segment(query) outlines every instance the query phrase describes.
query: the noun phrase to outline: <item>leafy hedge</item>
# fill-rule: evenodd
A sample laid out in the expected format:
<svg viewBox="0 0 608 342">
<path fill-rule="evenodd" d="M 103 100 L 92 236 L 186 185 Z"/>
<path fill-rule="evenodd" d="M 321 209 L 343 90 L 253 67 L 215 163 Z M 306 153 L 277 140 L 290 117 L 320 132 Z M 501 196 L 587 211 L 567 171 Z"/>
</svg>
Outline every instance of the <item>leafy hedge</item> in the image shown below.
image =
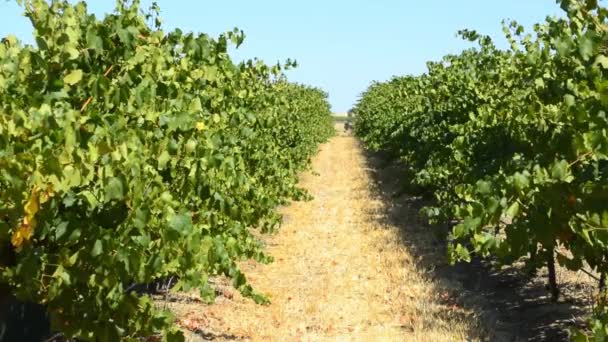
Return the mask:
<svg viewBox="0 0 608 342">
<path fill-rule="evenodd" d="M 558 0 L 565 13 L 564 18 L 547 18 L 545 23 L 535 25 L 533 34 L 525 34 L 524 28 L 513 21 L 505 25 L 505 33 L 511 47 L 503 50 L 496 47 L 489 38 L 472 31 L 460 31 L 462 37 L 479 45 L 460 54 L 446 56 L 441 61 L 428 63 L 428 72 L 420 76 L 396 77 L 387 82 L 372 84 L 356 106 L 356 133 L 370 148 L 387 150 L 404 161 L 415 184 L 434 195 L 436 205 L 425 208 L 424 212 L 435 222 L 456 222 L 449 238 L 449 253 L 452 261 L 469 260 L 472 254 L 495 257 L 504 263 L 512 263 L 523 258 L 532 269 L 547 265 L 554 300 L 559 294 L 555 278 L 554 259 L 574 271 L 589 266 L 601 274 L 603 292 L 608 265 L 608 43 L 607 10 L 594 1 Z M 600 335 L 608 332 L 605 325 L 596 322 L 594 332 Z"/>
<path fill-rule="evenodd" d="M 202 34 L 163 30 L 156 5 L 142 13 L 138 1 L 119 1 L 115 12 L 100 19 L 89 13 L 84 2 L 29 0 L 21 2 L 34 28 L 36 46 L 23 45 L 13 36 L 3 39 L 0 50 L 0 286 L 19 299 L 43 304 L 50 316 L 53 329 L 84 340 L 113 341 L 151 335 L 163 330 L 167 338 L 181 338 L 178 331 L 170 327 L 170 314 L 155 310 L 150 298 L 130 292 L 134 284 L 146 284 L 172 275 L 178 279 L 176 290 L 199 288 L 206 298 L 212 294 L 207 283 L 209 275 L 222 274 L 232 277 L 235 288 L 261 302 L 266 300 L 254 292 L 234 263 L 240 258 L 267 260 L 258 241 L 250 234 L 252 229 L 272 230 L 279 222 L 275 207 L 305 194 L 296 187 L 296 173 L 306 168 L 318 145 L 332 134 L 330 110 L 324 93 L 318 89 L 286 82 L 280 65 L 268 66 L 257 60 L 235 64 L 227 53 L 228 45 L 242 43 L 244 34 L 236 30 L 214 39 Z"/>
</svg>

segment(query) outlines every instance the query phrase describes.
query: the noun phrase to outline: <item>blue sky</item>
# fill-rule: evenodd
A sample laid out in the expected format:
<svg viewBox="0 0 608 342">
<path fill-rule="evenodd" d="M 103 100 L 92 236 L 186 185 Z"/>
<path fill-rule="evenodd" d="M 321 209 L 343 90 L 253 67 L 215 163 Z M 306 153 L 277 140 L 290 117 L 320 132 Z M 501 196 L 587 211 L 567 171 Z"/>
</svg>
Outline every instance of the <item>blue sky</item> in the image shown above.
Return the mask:
<svg viewBox="0 0 608 342">
<path fill-rule="evenodd" d="M 245 31 L 247 38 L 244 45 L 233 55 L 238 60 L 257 56 L 271 64 L 291 58 L 298 60 L 299 67 L 287 74 L 291 80 L 320 87 L 327 91 L 334 111 L 344 112 L 351 108 L 362 91 L 374 80 L 385 80 L 395 75 L 424 73 L 426 61 L 440 59 L 444 54 L 457 52 L 470 45 L 456 37 L 456 31 L 465 28 L 475 29 L 494 38 L 503 46 L 501 19 L 515 19 L 529 28 L 549 15 L 560 15 L 561 11 L 554 0 L 374 0 L 331 1 L 327 0 L 287 1 L 269 0 L 260 1 L 244 0 L 217 1 L 158 0 L 166 29 L 178 27 L 185 31 L 205 32 L 214 35 L 237 27 Z M 31 42 L 31 27 L 14 0 L 0 0 L 0 36 L 15 34 L 23 40 Z M 111 11 L 115 2 L 110 0 L 89 0 L 89 9 L 97 14 Z"/>
</svg>

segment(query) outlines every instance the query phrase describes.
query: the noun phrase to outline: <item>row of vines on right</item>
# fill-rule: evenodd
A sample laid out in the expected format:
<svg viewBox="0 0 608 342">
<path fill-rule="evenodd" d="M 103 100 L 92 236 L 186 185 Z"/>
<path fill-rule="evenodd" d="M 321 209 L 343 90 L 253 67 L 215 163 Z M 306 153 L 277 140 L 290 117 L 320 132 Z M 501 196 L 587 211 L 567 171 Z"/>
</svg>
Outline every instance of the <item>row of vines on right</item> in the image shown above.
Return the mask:
<svg viewBox="0 0 608 342">
<path fill-rule="evenodd" d="M 599 274 L 599 289 L 605 295 L 605 276 L 608 271 L 608 79 L 608 10 L 595 1 L 559 0 L 564 15 L 535 25 L 532 35 L 516 22 L 504 23 L 504 31 L 510 46 L 507 50 L 498 48 L 489 37 L 467 30 L 459 32 L 463 38 L 475 43 L 475 47 L 428 64 L 428 70 L 424 75 L 395 77 L 386 82 L 371 84 L 352 111 L 355 116 L 355 132 L 370 149 L 384 151 L 403 162 L 413 183 L 434 196 L 433 204 L 422 210 L 432 223 L 454 223 L 447 243 L 451 262 L 470 260 L 472 256 L 491 257 L 507 265 L 523 259 L 531 270 L 547 266 L 552 299 L 558 300 L 559 290 L 555 275 L 555 262 L 572 270 L 592 269 Z M 575 332 L 574 338 L 582 341 L 608 334 L 608 311 L 603 294 L 599 300 L 589 332 Z"/>
</svg>

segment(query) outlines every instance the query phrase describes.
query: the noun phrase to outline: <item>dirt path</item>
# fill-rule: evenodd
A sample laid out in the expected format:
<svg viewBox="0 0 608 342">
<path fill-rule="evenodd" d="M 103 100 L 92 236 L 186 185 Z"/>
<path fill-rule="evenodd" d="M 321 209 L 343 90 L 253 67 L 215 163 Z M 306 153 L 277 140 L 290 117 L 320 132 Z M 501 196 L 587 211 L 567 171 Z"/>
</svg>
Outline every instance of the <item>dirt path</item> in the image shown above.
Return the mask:
<svg viewBox="0 0 608 342">
<path fill-rule="evenodd" d="M 175 310 L 183 326 L 201 326 L 197 336 L 192 335 L 191 339 L 299 341 L 337 340 L 382 341 L 452 341 L 475 340 L 478 333 L 473 315 L 448 300 L 449 294 L 445 293 L 416 268 L 416 262 L 402 244 L 398 228 L 390 225 L 384 217 L 384 202 L 373 192 L 368 166 L 357 141 L 349 136 L 339 135 L 323 146 L 313 162 L 313 172 L 302 175 L 300 185 L 309 190 L 314 197 L 312 201 L 295 203 L 283 209 L 284 223 L 277 234 L 266 238 L 268 253 L 276 259 L 272 264 L 264 265 L 248 262 L 241 266 L 255 289 L 271 297 L 272 304 L 262 307 L 226 288 L 214 305 L 182 304 Z"/>
</svg>

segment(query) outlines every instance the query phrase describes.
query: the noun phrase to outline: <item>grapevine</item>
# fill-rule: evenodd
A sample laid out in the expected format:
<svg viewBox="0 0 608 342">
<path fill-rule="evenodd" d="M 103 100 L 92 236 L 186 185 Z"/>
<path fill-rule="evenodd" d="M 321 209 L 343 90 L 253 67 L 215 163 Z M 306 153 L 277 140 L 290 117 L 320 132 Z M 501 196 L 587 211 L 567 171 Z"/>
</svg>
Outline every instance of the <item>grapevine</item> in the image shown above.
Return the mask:
<svg viewBox="0 0 608 342">
<path fill-rule="evenodd" d="M 12 35 L 0 42 L 0 257 L 0 287 L 21 300 L 42 304 L 50 317 L 52 328 L 68 337 L 104 341 L 129 340 L 164 332 L 166 339 L 179 340 L 182 334 L 171 325 L 171 314 L 155 309 L 151 299 L 131 291 L 134 284 L 145 284 L 169 277 L 178 279 L 175 290 L 199 289 L 202 296 L 209 297 L 209 276 L 225 274 L 242 293 L 261 303 L 267 300 L 250 287 L 235 262 L 245 257 L 267 262 L 260 244 L 252 234 L 252 229 L 271 230 L 280 222 L 275 207 L 305 195 L 296 185 L 298 172 L 306 168 L 318 145 L 333 133 L 327 95 L 319 89 L 287 82 L 282 71 L 293 64 L 269 66 L 256 59 L 235 64 L 227 53 L 230 44 L 241 45 L 245 34 L 235 29 L 214 39 L 204 34 L 163 30 L 157 5 L 142 13 L 138 1 L 118 1 L 116 11 L 100 19 L 89 13 L 84 2 L 25 0 L 20 2 L 34 29 L 35 46 L 25 45 Z"/>
<path fill-rule="evenodd" d="M 435 204 L 423 209 L 432 222 L 456 222 L 449 237 L 449 256 L 452 262 L 470 260 L 473 255 L 492 257 L 507 265 L 523 259 L 531 269 L 548 266 L 553 299 L 558 300 L 559 290 L 556 283 L 554 261 L 574 271 L 590 266 L 604 278 L 608 268 L 608 116 L 608 103 L 607 10 L 596 1 L 558 0 L 565 13 L 564 18 L 547 18 L 545 22 L 534 26 L 534 34 L 527 34 L 522 26 L 512 21 L 503 25 L 510 48 L 498 49 L 490 38 L 474 31 L 462 30 L 459 35 L 477 45 L 458 54 L 445 56 L 441 61 L 428 63 L 428 72 L 419 76 L 403 76 L 371 85 L 354 108 L 356 133 L 370 149 L 387 151 L 403 161 L 413 182 L 435 197 Z M 606 319 L 593 332 L 606 331 Z"/>
</svg>

